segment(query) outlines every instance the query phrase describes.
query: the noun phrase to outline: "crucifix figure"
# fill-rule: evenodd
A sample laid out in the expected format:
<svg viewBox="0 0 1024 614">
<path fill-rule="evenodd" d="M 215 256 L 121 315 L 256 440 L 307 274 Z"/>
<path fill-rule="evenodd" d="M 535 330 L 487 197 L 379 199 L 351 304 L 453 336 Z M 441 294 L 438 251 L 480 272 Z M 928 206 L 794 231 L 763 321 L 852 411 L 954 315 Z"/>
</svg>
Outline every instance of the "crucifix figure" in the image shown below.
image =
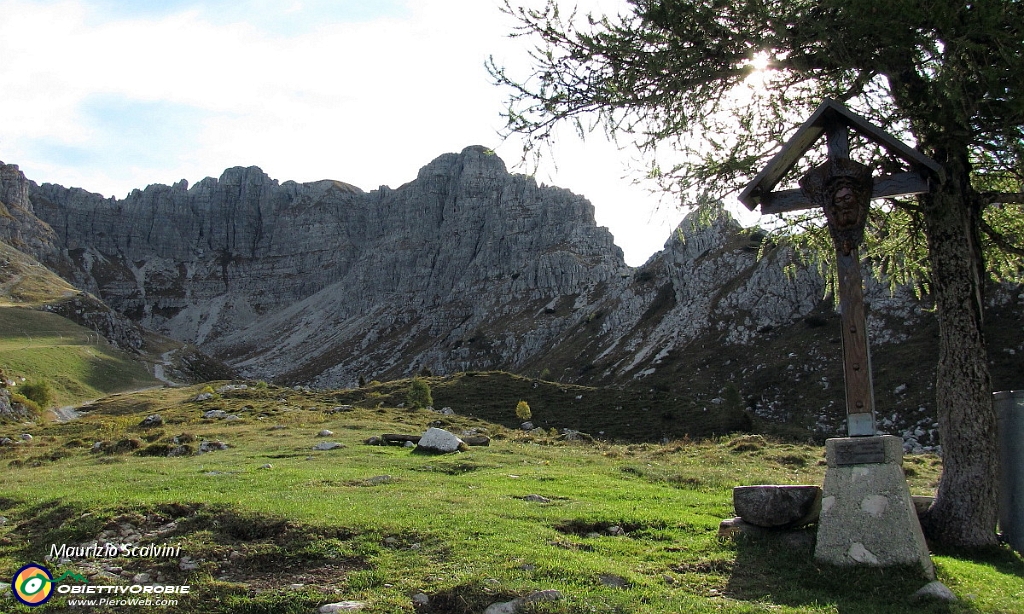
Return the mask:
<svg viewBox="0 0 1024 614">
<path fill-rule="evenodd" d="M 928 173 L 941 170 L 936 163 L 834 101 L 826 100 L 738 197 L 751 209 L 759 204 L 764 214 L 815 208 L 823 210 L 836 252 L 844 360 L 848 436 L 875 436 L 874 400 L 859 248 L 863 238 L 870 202 L 874 198 L 924 193 L 929 190 Z M 885 148 L 888 152 L 908 163 L 912 171 L 873 179 L 871 168 L 849 158 L 849 133 L 851 129 Z M 826 136 L 829 160 L 800 177 L 800 190 L 772 190 L 822 134 Z"/>
</svg>

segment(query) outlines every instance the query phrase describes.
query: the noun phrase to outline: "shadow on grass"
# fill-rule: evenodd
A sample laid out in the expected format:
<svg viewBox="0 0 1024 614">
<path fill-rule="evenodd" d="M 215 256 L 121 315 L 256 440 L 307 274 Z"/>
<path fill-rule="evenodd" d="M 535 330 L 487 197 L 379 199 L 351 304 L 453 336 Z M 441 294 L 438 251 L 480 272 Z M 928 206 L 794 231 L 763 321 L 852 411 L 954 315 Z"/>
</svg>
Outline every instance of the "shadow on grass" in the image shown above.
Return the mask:
<svg viewBox="0 0 1024 614">
<path fill-rule="evenodd" d="M 1024 555 L 1018 554 L 1006 547 L 992 547 L 973 550 L 966 553 L 961 549 L 957 549 L 939 546 L 932 546 L 932 552 L 933 556 L 947 557 L 990 567 L 994 571 L 1001 574 L 1009 575 L 1024 579 Z"/>
<path fill-rule="evenodd" d="M 728 596 L 735 599 L 764 602 L 793 607 L 830 606 L 841 614 L 889 613 L 923 614 L 968 613 L 980 611 L 973 604 L 961 601 L 949 604 L 932 600 L 915 600 L 912 595 L 930 581 L 915 567 L 872 568 L 868 567 L 844 568 L 815 563 L 813 556 L 813 528 L 801 532 L 791 532 L 788 538 L 739 536 L 735 541 L 736 559 L 726 590 Z"/>
</svg>

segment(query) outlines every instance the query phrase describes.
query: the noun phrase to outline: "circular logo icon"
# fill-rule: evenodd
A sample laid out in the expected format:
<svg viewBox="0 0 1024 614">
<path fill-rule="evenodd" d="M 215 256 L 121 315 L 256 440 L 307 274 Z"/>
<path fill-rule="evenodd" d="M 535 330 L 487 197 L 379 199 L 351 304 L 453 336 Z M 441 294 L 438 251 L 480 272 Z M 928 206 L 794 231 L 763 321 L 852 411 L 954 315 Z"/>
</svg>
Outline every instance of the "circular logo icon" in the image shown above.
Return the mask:
<svg viewBox="0 0 1024 614">
<path fill-rule="evenodd" d="M 13 593 L 17 600 L 26 605 L 32 607 L 41 606 L 49 600 L 53 592 L 53 578 L 49 570 L 45 566 L 34 564 L 24 565 L 14 576 L 11 583 Z"/>
</svg>

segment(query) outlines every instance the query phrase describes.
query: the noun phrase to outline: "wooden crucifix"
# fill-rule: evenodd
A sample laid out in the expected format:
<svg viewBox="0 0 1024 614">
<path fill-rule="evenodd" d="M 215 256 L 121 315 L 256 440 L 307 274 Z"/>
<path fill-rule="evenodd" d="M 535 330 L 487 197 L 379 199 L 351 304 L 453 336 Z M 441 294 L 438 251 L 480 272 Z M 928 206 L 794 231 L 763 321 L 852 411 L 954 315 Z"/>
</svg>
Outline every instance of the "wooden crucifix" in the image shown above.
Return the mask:
<svg viewBox="0 0 1024 614">
<path fill-rule="evenodd" d="M 876 434 L 874 400 L 860 258 L 858 248 L 862 241 L 870 203 L 873 198 L 925 193 L 930 190 L 929 174 L 942 171 L 938 164 L 835 101 L 825 100 L 782 149 L 740 194 L 739 200 L 752 210 L 759 204 L 763 214 L 818 208 L 823 209 L 836 251 L 843 347 L 848 436 L 871 436 Z M 911 171 L 873 179 L 871 168 L 849 158 L 849 133 L 852 129 L 909 164 Z M 828 160 L 800 177 L 800 190 L 771 191 L 823 134 L 827 138 Z"/>
</svg>

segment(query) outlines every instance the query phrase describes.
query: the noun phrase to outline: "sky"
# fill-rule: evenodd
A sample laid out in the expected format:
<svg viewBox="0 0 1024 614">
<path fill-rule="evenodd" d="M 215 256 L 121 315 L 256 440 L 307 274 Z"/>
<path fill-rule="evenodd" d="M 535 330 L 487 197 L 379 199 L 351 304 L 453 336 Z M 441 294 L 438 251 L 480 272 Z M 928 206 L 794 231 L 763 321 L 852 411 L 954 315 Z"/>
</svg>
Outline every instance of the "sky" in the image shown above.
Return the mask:
<svg viewBox="0 0 1024 614">
<path fill-rule="evenodd" d="M 685 213 L 649 184 L 634 185 L 641 162 L 636 152 L 610 143 L 598 132 L 581 141 L 567 125 L 560 131 L 557 146 L 536 165 L 520 165 L 521 142 L 500 135 L 508 92 L 494 85 L 484 66 L 489 57 L 523 75 L 529 70 L 527 41 L 508 37 L 516 22 L 499 10 L 499 0 L 0 0 L 0 161 L 16 165 L 36 183 L 50 182 L 122 198 L 135 188 L 187 179 L 190 184 L 234 166 L 258 166 L 278 181 L 342 180 L 368 191 L 383 185 L 397 187 L 414 179 L 419 168 L 444 153 L 479 144 L 494 149 L 512 172 L 533 172 L 539 182 L 570 189 L 593 202 L 597 223 L 610 229 L 630 265 L 637 266 L 661 248 Z M 578 0 L 580 11 L 615 14 L 626 6 L 622 0 Z"/>
</svg>

